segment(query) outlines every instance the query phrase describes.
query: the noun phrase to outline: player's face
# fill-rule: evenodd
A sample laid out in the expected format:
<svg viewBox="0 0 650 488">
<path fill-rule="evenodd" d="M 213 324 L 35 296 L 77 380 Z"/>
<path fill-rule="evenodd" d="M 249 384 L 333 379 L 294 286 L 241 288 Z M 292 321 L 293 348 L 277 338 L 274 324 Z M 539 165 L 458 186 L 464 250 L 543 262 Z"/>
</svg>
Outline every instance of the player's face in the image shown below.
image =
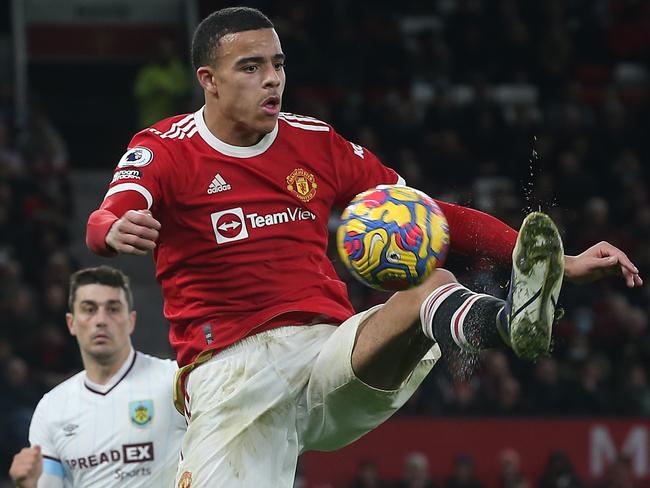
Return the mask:
<svg viewBox="0 0 650 488">
<path fill-rule="evenodd" d="M 70 333 L 76 337 L 83 355 L 92 358 L 101 363 L 107 364 L 122 357 L 122 353 L 130 347 L 130 337 L 135 325 L 136 313 L 129 310 L 124 290 L 99 284 L 87 284 L 79 287 L 76 292 L 73 313 L 68 313 L 66 317 Z"/>
<path fill-rule="evenodd" d="M 254 144 L 264 135 L 272 131 L 276 124 L 280 110 L 285 83 L 284 58 L 279 39 L 274 29 L 259 29 L 229 34 L 221 38 L 220 44 L 215 53 L 216 58 L 212 72 L 215 90 L 213 94 L 220 120 L 233 128 L 233 132 L 242 136 L 239 145 Z"/>
</svg>

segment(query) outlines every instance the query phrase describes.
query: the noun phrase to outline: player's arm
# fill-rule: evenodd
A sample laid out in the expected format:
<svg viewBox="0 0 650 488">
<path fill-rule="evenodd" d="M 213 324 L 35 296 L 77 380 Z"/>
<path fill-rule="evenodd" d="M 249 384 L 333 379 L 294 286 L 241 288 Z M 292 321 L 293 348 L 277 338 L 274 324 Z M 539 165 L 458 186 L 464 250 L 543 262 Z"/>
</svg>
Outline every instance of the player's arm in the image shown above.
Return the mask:
<svg viewBox="0 0 650 488">
<path fill-rule="evenodd" d="M 437 201 L 447 218 L 450 229 L 450 240 L 454 250 L 467 254 L 485 256 L 506 264 L 510 262 L 517 236 L 517 232 L 499 219 L 474 209 Z M 623 277 L 629 287 L 641 286 L 643 282 L 636 267 L 629 259 L 624 252 L 609 243 L 603 241 L 591 247 L 578 256 L 565 256 L 565 277 L 570 280 L 579 283 L 592 281 L 608 275 L 619 275 Z"/>
<path fill-rule="evenodd" d="M 437 201 L 447 218 L 450 229 L 450 239 L 453 249 L 467 254 L 487 256 L 504 263 L 510 263 L 517 235 L 516 231 L 494 217 L 476 210 L 443 202 Z M 643 282 L 636 267 L 623 251 L 609 243 L 603 241 L 591 247 L 579 255 L 575 256 L 565 255 L 565 278 L 578 283 L 593 281 L 609 275 L 619 275 L 624 278 L 628 287 L 642 286 Z"/>
<path fill-rule="evenodd" d="M 148 209 L 142 210 L 128 209 L 119 216 L 106 208 L 100 207 L 100 209 L 92 213 L 88 219 L 86 241 L 88 247 L 94 252 L 100 255 L 107 256 L 118 254 L 127 254 L 144 255 L 155 248 L 161 225 L 153 216 Z"/>
<path fill-rule="evenodd" d="M 489 258 L 504 265 L 511 265 L 512 255 L 518 232 L 495 217 L 478 210 L 436 200 L 448 220 L 452 250 L 462 254 Z M 344 206 L 357 194 L 379 184 L 405 183 L 397 173 L 384 166 L 376 156 L 366 149 L 351 143 L 332 131 L 331 141 L 333 162 L 337 163 L 339 178 L 339 205 Z M 629 287 L 640 286 L 643 282 L 636 267 L 621 250 L 606 242 L 602 242 L 593 246 L 578 256 L 565 256 L 565 278 L 578 282 L 592 281 L 606 275 L 617 274 L 622 275 Z"/>
<path fill-rule="evenodd" d="M 153 217 L 152 210 L 162 201 L 162 193 L 159 183 L 168 158 L 163 148 L 152 139 L 153 135 L 146 133 L 141 133 L 135 137 L 127 151 L 118 164 L 112 181 L 100 207 L 90 215 L 87 223 L 86 244 L 94 253 L 104 256 L 112 256 L 119 253 L 143 255 L 155 248 L 159 233 L 160 223 Z"/>
<path fill-rule="evenodd" d="M 451 249 L 462 254 L 489 258 L 503 264 L 510 264 L 512 254 L 518 233 L 504 222 L 493 216 L 475 209 L 436 200 L 447 220 L 449 227 Z"/>
<path fill-rule="evenodd" d="M 38 404 L 31 419 L 29 433 L 30 447 L 22 449 L 14 458 L 9 473 L 12 480 L 16 486 L 28 488 L 63 488 L 65 472 L 52 439 L 52 425 L 47 416 L 49 399 L 47 394 Z"/>
<path fill-rule="evenodd" d="M 35 446 L 23 449 L 14 456 L 9 472 L 10 477 L 12 481 L 17 488 L 62 488 L 64 485 L 64 471 L 61 462 L 58 460 L 43 456 L 40 446 L 36 445 Z"/>
</svg>

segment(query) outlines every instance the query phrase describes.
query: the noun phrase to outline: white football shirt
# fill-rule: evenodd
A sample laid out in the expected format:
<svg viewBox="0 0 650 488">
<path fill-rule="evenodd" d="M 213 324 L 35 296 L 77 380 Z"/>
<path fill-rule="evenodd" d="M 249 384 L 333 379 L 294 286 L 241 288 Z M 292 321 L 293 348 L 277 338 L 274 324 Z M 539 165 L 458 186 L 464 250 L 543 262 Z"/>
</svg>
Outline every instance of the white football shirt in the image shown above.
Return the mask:
<svg viewBox="0 0 650 488">
<path fill-rule="evenodd" d="M 34 413 L 30 427 L 30 445 L 41 445 L 44 458 L 43 471 L 39 486 L 49 486 L 54 478 L 62 479 L 64 487 L 173 487 L 182 438 L 186 428 L 185 420 L 174 407 L 172 396 L 174 377 L 177 366 L 174 361 L 161 359 L 132 350 L 125 363 L 106 385 L 93 384 L 83 371 L 54 388 L 41 399 Z"/>
</svg>

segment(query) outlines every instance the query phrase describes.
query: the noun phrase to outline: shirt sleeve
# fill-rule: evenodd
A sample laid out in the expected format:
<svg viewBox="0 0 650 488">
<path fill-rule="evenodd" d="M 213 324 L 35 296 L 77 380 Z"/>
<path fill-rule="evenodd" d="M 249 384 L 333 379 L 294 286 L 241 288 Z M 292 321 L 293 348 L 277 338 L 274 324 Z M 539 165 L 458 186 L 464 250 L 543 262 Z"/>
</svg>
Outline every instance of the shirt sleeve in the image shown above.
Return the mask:
<svg viewBox="0 0 650 488">
<path fill-rule="evenodd" d="M 39 403 L 36 408 L 30 424 L 29 439 L 31 446 L 40 445 L 43 458 L 43 471 L 41 476 L 38 481 L 38 488 L 63 488 L 65 473 L 60 456 L 54 445 L 51 429 L 52 427 L 46 417 L 48 397 L 46 395 Z"/>
<path fill-rule="evenodd" d="M 52 462 L 50 461 L 52 460 L 44 459 L 43 472 L 38 481 L 37 488 L 63 488 L 64 486 L 63 468 L 60 462 L 56 463 Z M 52 473 L 51 470 L 58 472 L 59 471 L 61 472 L 61 476 Z M 52 465 L 47 464 L 51 462 Z"/>
<path fill-rule="evenodd" d="M 111 181 L 100 208 L 107 209 L 111 211 L 119 217 L 129 209 L 149 209 L 153 212 L 164 199 L 163 189 L 161 182 L 171 159 L 165 147 L 157 136 L 148 131 L 143 131 L 136 135 L 131 141 L 126 151 L 117 164 Z"/>
<path fill-rule="evenodd" d="M 100 255 L 109 256 L 115 254 L 106 246 L 105 238 L 113 223 L 129 210 L 137 210 L 150 209 L 155 216 L 165 198 L 162 182 L 171 159 L 167 151 L 160 141 L 157 136 L 147 131 L 143 131 L 133 138 L 126 151 L 119 161 L 100 207 L 89 216 L 87 224 L 86 242 L 89 249 Z"/>
<path fill-rule="evenodd" d="M 474 209 L 436 200 L 448 221 L 450 241 L 452 250 L 461 254 L 490 258 L 501 264 L 511 265 L 511 256 L 519 233 L 505 223 L 490 215 Z"/>
<path fill-rule="evenodd" d="M 405 184 L 404 180 L 393 170 L 383 165 L 377 156 L 367 149 L 347 140 L 332 130 L 331 149 L 333 163 L 335 166 L 337 175 L 338 191 L 335 205 L 341 207 L 345 206 L 359 193 L 381 184 Z"/>
</svg>

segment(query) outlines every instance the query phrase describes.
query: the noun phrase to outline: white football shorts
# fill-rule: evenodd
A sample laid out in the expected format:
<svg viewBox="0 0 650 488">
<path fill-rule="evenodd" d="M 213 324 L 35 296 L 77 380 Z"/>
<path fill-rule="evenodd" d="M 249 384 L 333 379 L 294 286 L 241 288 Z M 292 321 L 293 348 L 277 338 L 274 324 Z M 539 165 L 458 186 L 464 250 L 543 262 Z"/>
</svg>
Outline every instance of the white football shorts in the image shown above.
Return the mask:
<svg viewBox="0 0 650 488">
<path fill-rule="evenodd" d="M 356 377 L 351 366 L 351 354 L 359 324 L 382 305 L 350 318 L 338 327 L 326 324 L 284 327 L 263 332 L 244 339 L 224 350 L 191 372 L 186 381 L 186 413 L 188 428 L 183 440 L 182 455 L 176 478 L 178 488 L 232 487 L 259 488 L 292 488 L 299 454 L 309 450 L 334 450 L 349 444 L 385 421 L 407 401 L 440 357 L 440 350 L 437 344 L 427 353 L 411 375 L 397 391 L 380 390 L 367 385 Z"/>
</svg>

